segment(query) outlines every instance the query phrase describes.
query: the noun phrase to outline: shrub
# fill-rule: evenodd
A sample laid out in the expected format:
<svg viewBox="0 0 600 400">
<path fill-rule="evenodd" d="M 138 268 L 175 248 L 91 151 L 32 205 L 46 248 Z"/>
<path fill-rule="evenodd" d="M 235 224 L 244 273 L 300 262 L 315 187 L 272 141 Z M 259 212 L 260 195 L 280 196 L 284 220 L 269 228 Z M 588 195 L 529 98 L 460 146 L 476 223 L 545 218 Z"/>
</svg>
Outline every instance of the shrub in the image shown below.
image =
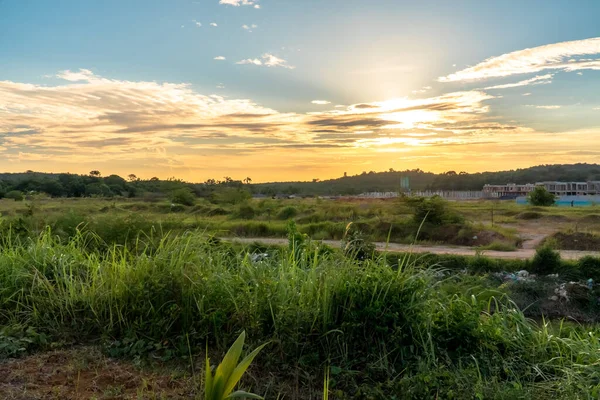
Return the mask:
<svg viewBox="0 0 600 400">
<path fill-rule="evenodd" d="M 22 192 L 17 190 L 12 190 L 5 194 L 5 198 L 14 200 L 15 201 L 22 201 L 24 200 L 24 196 Z"/>
<path fill-rule="evenodd" d="M 578 264 L 578 268 L 581 274 L 585 278 L 591 278 L 598 283 L 600 280 L 600 258 L 590 256 L 586 256 L 579 259 Z"/>
<path fill-rule="evenodd" d="M 561 266 L 561 260 L 560 253 L 554 250 L 548 245 L 545 245 L 540 248 L 536 250 L 536 253 L 532 260 L 531 265 L 531 272 L 536 273 L 551 274 L 560 272 Z"/>
<path fill-rule="evenodd" d="M 421 198 L 407 199 L 408 203 L 413 209 L 414 216 L 413 217 L 414 222 L 420 224 L 424 221 L 433 225 L 441 225 L 453 223 L 459 223 L 463 222 L 463 218 L 448 207 L 448 203 L 439 196 L 435 196 L 430 198 Z"/>
<path fill-rule="evenodd" d="M 529 203 L 535 206 L 552 206 L 555 202 L 555 196 L 546 190 L 546 188 L 542 186 L 537 186 L 534 190 L 529 193 L 528 198 Z"/>
<path fill-rule="evenodd" d="M 252 219 L 255 217 L 256 211 L 250 204 L 244 204 L 240 205 L 235 215 L 236 215 L 237 218 L 246 219 Z"/>
<path fill-rule="evenodd" d="M 278 213 L 277 218 L 283 220 L 287 220 L 295 217 L 298 213 L 298 212 L 296 208 L 291 206 L 286 206 Z"/>
<path fill-rule="evenodd" d="M 190 206 L 194 205 L 196 198 L 192 191 L 187 188 L 182 188 L 174 191 L 171 197 L 171 201 L 176 204 L 180 204 Z"/>
</svg>

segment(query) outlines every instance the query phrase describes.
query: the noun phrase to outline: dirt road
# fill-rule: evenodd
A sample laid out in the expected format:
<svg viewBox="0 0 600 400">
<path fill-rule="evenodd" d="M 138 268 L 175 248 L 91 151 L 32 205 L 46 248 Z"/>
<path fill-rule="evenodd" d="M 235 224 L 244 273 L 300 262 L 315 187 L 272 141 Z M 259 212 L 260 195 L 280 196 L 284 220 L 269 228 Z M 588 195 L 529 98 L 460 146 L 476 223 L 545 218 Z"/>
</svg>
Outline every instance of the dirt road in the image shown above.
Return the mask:
<svg viewBox="0 0 600 400">
<path fill-rule="evenodd" d="M 378 251 L 399 252 L 426 253 L 439 254 L 448 254 L 468 256 L 472 256 L 476 255 L 476 250 L 470 247 L 460 246 L 447 246 L 437 245 L 433 246 L 425 245 L 409 245 L 392 243 L 374 242 Z M 532 258 L 535 253 L 535 249 L 531 248 L 526 248 L 508 252 L 486 250 L 479 253 L 491 258 L 514 259 L 525 259 Z M 224 240 L 242 243 L 251 243 L 256 242 L 271 245 L 284 245 L 288 243 L 287 239 L 271 238 L 227 238 Z M 584 251 L 560 250 L 561 258 L 572 260 L 588 255 L 600 257 L 600 252 Z M 340 241 L 328 240 L 321 241 L 332 247 L 340 247 Z"/>
</svg>

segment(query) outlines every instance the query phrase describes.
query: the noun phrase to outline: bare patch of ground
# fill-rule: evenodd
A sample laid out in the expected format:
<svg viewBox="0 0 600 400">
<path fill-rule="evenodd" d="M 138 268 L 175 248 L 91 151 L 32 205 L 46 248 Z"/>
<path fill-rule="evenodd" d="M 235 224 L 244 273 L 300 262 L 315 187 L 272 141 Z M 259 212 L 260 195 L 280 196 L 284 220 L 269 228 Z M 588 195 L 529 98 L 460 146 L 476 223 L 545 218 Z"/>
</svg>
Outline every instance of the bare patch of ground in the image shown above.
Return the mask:
<svg viewBox="0 0 600 400">
<path fill-rule="evenodd" d="M 48 352 L 0 362 L 0 398 L 6 400 L 26 400 L 49 399 L 74 400 L 87 399 L 192 399 L 197 389 L 196 381 L 184 374 L 163 373 L 144 371 L 130 363 L 105 357 L 98 349 L 91 347 L 80 347 L 72 349 Z"/>
</svg>

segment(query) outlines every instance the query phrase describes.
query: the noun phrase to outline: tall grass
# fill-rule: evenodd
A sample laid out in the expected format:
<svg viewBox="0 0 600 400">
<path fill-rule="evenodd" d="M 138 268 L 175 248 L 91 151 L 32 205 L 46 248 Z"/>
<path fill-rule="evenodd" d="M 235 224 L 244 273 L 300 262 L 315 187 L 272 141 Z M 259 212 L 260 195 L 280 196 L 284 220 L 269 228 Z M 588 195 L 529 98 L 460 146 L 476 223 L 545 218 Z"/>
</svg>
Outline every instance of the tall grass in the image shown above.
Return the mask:
<svg viewBox="0 0 600 400">
<path fill-rule="evenodd" d="M 90 233 L 78 233 L 64 242 L 47 229 L 37 237 L 25 239 L 5 235 L 0 246 L 0 324 L 30 326 L 56 340 L 83 342 L 101 340 L 111 345 L 136 347 L 139 351 L 187 355 L 189 350 L 199 354 L 206 344 L 222 350 L 244 329 L 256 344 L 271 340 L 269 351 L 259 354 L 257 362 L 265 372 L 297 381 L 298 387 L 319 387 L 324 366 L 335 366 L 338 373 L 329 383 L 331 392 L 337 390 L 362 398 L 388 398 L 395 393 L 404 393 L 406 398 L 461 398 L 510 396 L 515 392 L 581 397 L 597 396 L 600 380 L 598 332 L 533 324 L 505 298 L 480 304 L 474 296 L 449 295 L 440 290 L 435 271 L 405 260 L 392 269 L 383 259 L 356 261 L 309 244 L 273 251 L 266 258 L 210 240 L 200 233 L 135 237 L 129 245 L 89 246 L 101 239 Z"/>
</svg>

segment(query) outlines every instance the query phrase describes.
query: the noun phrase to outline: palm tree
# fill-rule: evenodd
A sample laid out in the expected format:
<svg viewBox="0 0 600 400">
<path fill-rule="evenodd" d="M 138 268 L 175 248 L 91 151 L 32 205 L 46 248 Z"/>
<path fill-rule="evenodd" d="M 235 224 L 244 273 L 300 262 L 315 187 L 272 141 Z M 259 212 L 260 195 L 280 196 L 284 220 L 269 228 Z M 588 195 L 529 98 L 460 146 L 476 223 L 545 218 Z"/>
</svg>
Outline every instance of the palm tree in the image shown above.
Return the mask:
<svg viewBox="0 0 600 400">
<path fill-rule="evenodd" d="M 245 182 L 243 183 L 249 184 L 253 181 L 252 180 L 250 177 L 245 178 L 243 181 Z"/>
</svg>

